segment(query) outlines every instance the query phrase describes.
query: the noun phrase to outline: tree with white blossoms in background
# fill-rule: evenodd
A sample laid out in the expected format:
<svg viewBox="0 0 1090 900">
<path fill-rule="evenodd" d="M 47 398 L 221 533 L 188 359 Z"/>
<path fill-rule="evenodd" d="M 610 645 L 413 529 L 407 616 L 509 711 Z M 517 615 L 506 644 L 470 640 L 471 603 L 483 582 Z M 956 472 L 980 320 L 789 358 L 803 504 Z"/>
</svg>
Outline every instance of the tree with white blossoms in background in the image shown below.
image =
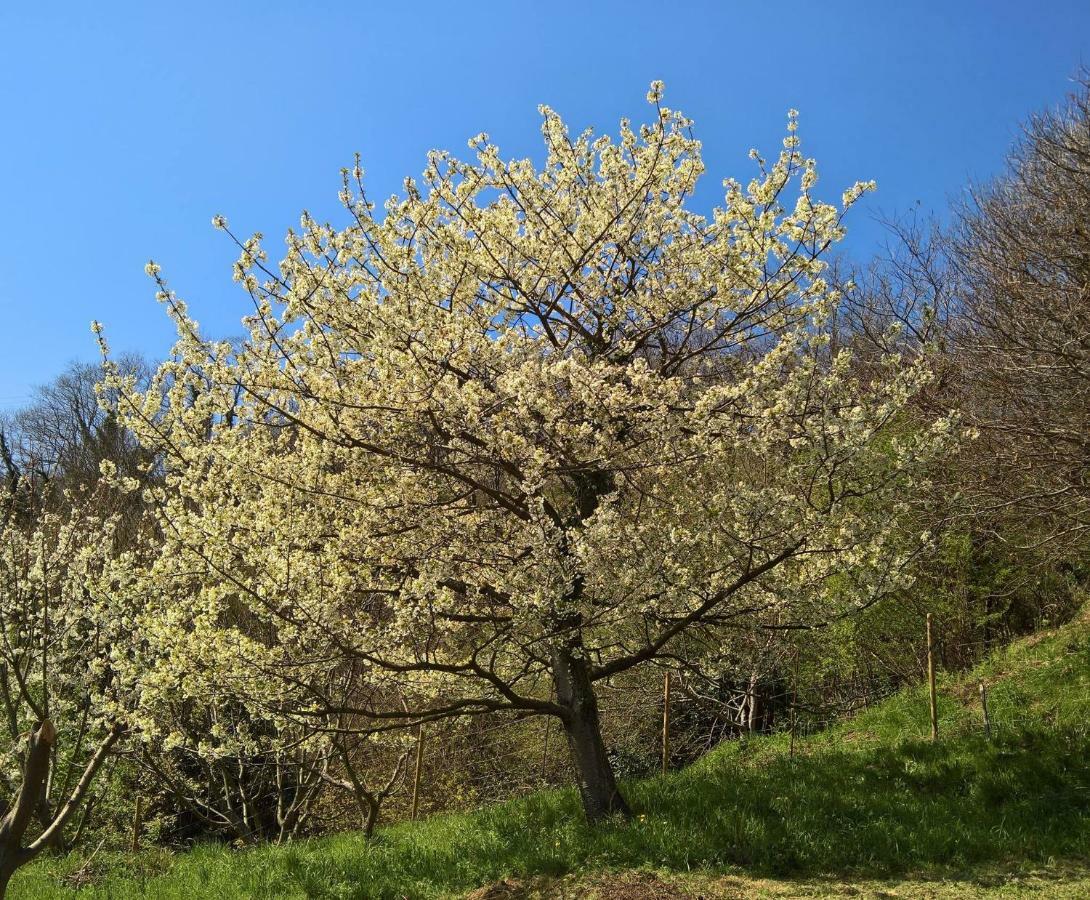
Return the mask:
<svg viewBox="0 0 1090 900">
<path fill-rule="evenodd" d="M 907 541 L 896 525 L 923 465 L 954 438 L 952 419 L 914 425 L 907 410 L 930 375 L 923 365 L 889 357 L 879 376 L 859 377 L 848 353 L 830 350 L 831 320 L 839 298 L 823 278 L 825 256 L 843 234 L 842 213 L 873 185 L 859 183 L 844 192 L 840 207 L 815 199 L 816 165 L 801 154 L 792 111 L 783 150 L 746 186 L 727 179 L 724 205 L 705 217 L 690 209 L 703 162 L 688 119 L 662 105 L 658 82 L 648 95 L 654 119 L 639 129 L 622 120 L 618 137 L 570 134 L 555 111 L 542 107 L 545 162 L 505 161 L 484 133 L 471 140 L 472 162 L 434 151 L 423 174 L 378 210 L 365 194 L 361 169 L 345 172 L 341 198 L 352 220 L 342 230 L 304 215 L 278 267 L 269 263 L 259 235 L 241 242 L 235 276 L 254 301 L 241 344 L 208 341 L 152 263 L 148 264 L 180 337 L 150 390 L 141 393 L 116 376 L 120 416 L 163 461 L 167 477 L 150 491 L 167 544 L 146 575 L 147 626 L 181 670 L 191 657 L 262 705 L 302 719 L 344 715 L 394 727 L 439 717 L 506 710 L 557 717 L 566 733 L 588 818 L 627 812 L 601 737 L 595 685 L 666 653 L 685 631 L 767 617 L 803 624 L 859 608 L 905 583 L 907 560 L 928 538 Z M 326 689 L 330 671 L 366 672 L 370 690 L 347 699 Z"/>
<path fill-rule="evenodd" d="M 123 732 L 123 714 L 132 697 L 114 675 L 117 654 L 125 655 L 133 621 L 117 614 L 120 609 L 111 598 L 112 586 L 104 575 L 124 517 L 118 510 L 120 497 L 103 483 L 71 491 L 62 497 L 65 508 L 58 512 L 44 507 L 33 478 L 19 479 L 14 471 L 0 500 L 0 709 L 10 742 L 0 755 L 0 898 L 14 872 L 47 849 L 67 846 L 65 832 L 86 799 L 89 788 Z M 82 820 L 75 833 L 83 832 Z"/>
</svg>

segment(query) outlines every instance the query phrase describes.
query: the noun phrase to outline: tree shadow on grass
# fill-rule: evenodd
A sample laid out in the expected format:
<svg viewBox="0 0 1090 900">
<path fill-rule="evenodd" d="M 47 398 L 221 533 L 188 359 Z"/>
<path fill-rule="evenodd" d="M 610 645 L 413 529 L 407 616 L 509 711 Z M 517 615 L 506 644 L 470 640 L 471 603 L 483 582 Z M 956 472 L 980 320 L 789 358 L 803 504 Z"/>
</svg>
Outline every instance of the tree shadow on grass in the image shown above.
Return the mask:
<svg viewBox="0 0 1090 900">
<path fill-rule="evenodd" d="M 953 737 L 936 743 L 913 741 L 865 749 L 832 745 L 797 759 L 759 746 L 669 776 L 632 784 L 629 791 L 636 818 L 592 827 L 584 823 L 573 791 L 543 793 L 464 816 L 438 817 L 412 826 L 389 829 L 372 845 L 349 844 L 356 855 L 340 863 L 340 874 L 369 896 L 400 896 L 410 884 L 410 895 L 427 896 L 471 888 L 510 877 L 562 876 L 581 872 L 637 869 L 739 871 L 759 877 L 879 879 L 902 874 L 995 881 L 1001 872 L 1056 860 L 1084 860 L 1090 841 L 1090 744 L 1082 734 L 1031 731 L 989 742 L 978 736 Z M 309 856 L 310 867 L 332 861 Z"/>
<path fill-rule="evenodd" d="M 864 750 L 829 748 L 800 760 L 776 755 L 748 765 L 743 761 L 719 768 L 701 767 L 677 776 L 677 785 L 650 783 L 636 794 L 640 813 L 669 820 L 691 840 L 683 854 L 678 847 L 643 846 L 648 853 L 667 851 L 667 864 L 734 865 L 772 875 L 840 873 L 880 876 L 913 870 L 944 869 L 1086 856 L 1090 827 L 1090 744 L 1082 734 L 1031 731 L 989 742 L 974 734 L 935 742 L 912 741 Z"/>
</svg>

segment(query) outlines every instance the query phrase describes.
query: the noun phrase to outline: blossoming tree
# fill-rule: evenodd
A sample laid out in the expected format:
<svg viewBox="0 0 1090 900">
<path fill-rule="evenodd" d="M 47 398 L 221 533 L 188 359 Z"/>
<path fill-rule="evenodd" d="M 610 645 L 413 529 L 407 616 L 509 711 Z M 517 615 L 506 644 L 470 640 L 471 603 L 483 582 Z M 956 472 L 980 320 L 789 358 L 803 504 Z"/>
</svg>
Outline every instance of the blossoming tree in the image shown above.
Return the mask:
<svg viewBox="0 0 1090 900">
<path fill-rule="evenodd" d="M 15 871 L 48 849 L 66 847 L 65 831 L 82 808 L 85 817 L 87 792 L 123 733 L 123 720 L 117 713 L 126 707 L 125 688 L 114 680 L 113 650 L 122 646 L 126 623 L 112 613 L 116 607 L 104 599 L 110 588 L 101 581 L 105 558 L 113 547 L 119 519 L 109 495 L 98 487 L 81 489 L 63 496 L 68 509 L 57 511 L 43 508 L 39 491 L 12 477 L 0 498 L 0 708 L 9 740 L 0 752 L 0 899 Z M 73 840 L 83 831 L 82 821 Z"/>
<path fill-rule="evenodd" d="M 352 220 L 340 230 L 305 215 L 278 267 L 269 263 L 259 235 L 241 242 L 236 276 L 254 302 L 240 345 L 207 340 L 151 262 L 148 267 L 180 333 L 174 354 L 145 393 L 115 377 L 124 422 L 165 461 L 166 479 L 151 490 L 167 545 L 150 572 L 147 628 L 242 685 L 256 703 L 275 707 L 289 691 L 296 718 L 353 715 L 373 729 L 498 710 L 557 717 L 566 733 L 588 818 L 627 812 L 601 737 L 595 685 L 667 652 L 686 631 L 771 616 L 782 624 L 805 623 L 863 606 L 902 582 L 913 545 L 895 530 L 920 465 L 950 439 L 949 420 L 913 428 L 905 410 L 929 376 L 923 365 L 889 358 L 878 377 L 855 374 L 849 353 L 831 351 L 828 340 L 838 297 L 822 277 L 828 250 L 843 234 L 842 215 L 871 185 L 855 184 L 838 206 L 815 200 L 816 165 L 802 156 L 792 113 L 783 150 L 746 186 L 726 180 L 724 205 L 705 217 L 691 208 L 703 162 L 688 119 L 663 105 L 658 82 L 649 92 L 653 121 L 636 129 L 623 120 L 618 137 L 571 136 L 556 112 L 542 108 L 545 162 L 505 161 L 484 133 L 470 141 L 473 162 L 433 151 L 424 174 L 378 210 L 365 191 L 360 167 L 344 172 L 343 202 Z M 371 688 L 346 699 L 322 687 L 340 669 L 366 673 Z"/>
</svg>

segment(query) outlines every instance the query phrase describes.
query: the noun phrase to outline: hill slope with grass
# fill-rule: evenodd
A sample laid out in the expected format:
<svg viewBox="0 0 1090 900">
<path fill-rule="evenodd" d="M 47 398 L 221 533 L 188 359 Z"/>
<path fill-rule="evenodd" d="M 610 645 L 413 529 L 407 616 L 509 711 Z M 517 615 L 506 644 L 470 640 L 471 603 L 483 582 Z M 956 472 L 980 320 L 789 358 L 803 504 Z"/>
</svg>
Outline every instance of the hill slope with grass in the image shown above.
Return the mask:
<svg viewBox="0 0 1090 900">
<path fill-rule="evenodd" d="M 901 896 L 1090 896 L 1090 614 L 1060 628 L 1030 637 L 997 652 L 971 673 L 939 676 L 941 740 L 930 742 L 926 686 L 915 687 L 830 730 L 798 742 L 792 757 L 786 734 L 725 745 L 684 771 L 626 785 L 636 819 L 590 828 L 583 821 L 575 791 L 545 792 L 468 814 L 444 815 L 382 829 L 370 843 L 354 833 L 243 852 L 211 846 L 177 854 L 154 850 L 135 856 L 100 853 L 89 859 L 77 854 L 41 862 L 17 874 L 11 889 L 15 898 L 315 898 L 591 896 L 606 898 L 872 895 Z M 977 682 L 987 685 L 992 723 L 990 740 L 984 734 Z"/>
</svg>

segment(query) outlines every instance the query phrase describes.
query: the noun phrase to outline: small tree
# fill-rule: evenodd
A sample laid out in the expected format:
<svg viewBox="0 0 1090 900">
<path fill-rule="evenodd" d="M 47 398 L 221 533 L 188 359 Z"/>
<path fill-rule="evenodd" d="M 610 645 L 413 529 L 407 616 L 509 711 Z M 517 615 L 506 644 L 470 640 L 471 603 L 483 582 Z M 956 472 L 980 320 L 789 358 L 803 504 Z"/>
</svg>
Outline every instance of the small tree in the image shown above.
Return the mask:
<svg viewBox="0 0 1090 900">
<path fill-rule="evenodd" d="M 246 651 L 241 643 L 225 646 L 206 628 L 188 627 L 180 620 L 164 621 L 162 608 L 153 602 L 133 619 L 141 638 L 137 652 L 128 654 L 123 666 L 126 679 L 140 685 L 141 703 L 138 714 L 140 743 L 135 759 L 165 798 L 165 807 L 191 835 L 195 827 L 205 834 L 225 835 L 240 843 L 290 840 L 314 825 L 315 813 L 329 807 L 321 799 L 332 790 L 353 804 L 366 833 L 372 834 L 383 803 L 399 782 L 407 755 L 390 739 L 382 741 L 344 707 L 369 700 L 368 686 L 353 676 L 352 668 L 333 663 L 323 672 L 309 671 L 307 680 L 295 681 L 299 662 L 280 669 L 271 648 L 261 646 L 263 627 L 232 609 L 218 623 L 220 635 L 233 633 L 253 649 Z M 159 566 L 135 565 L 130 557 L 117 560 L 118 576 L 127 598 L 154 597 L 163 593 L 147 580 L 129 581 L 127 572 L 160 572 Z M 322 653 L 328 662 L 329 652 L 292 645 L 295 654 Z M 169 586 L 172 593 L 187 590 L 176 580 Z M 318 707 L 331 710 L 326 716 L 312 714 Z"/>
<path fill-rule="evenodd" d="M 588 818 L 627 812 L 601 737 L 596 685 L 656 658 L 688 631 L 775 613 L 783 624 L 815 622 L 866 605 L 903 581 L 906 561 L 923 543 L 893 534 L 919 464 L 950 440 L 950 420 L 920 429 L 907 420 L 908 403 L 930 376 L 921 362 L 905 366 L 892 354 L 866 379 L 853 373 L 849 354 L 828 348 L 837 294 L 822 277 L 828 248 L 843 235 L 842 209 L 815 199 L 816 165 L 801 155 L 792 113 L 783 152 L 746 187 L 727 180 L 725 205 L 705 217 L 688 208 L 703 164 L 687 118 L 661 105 L 660 83 L 649 94 L 654 121 L 636 130 L 623 120 L 618 139 L 570 134 L 553 110 L 542 108 L 546 163 L 504 162 L 485 134 L 473 139 L 474 163 L 432 152 L 421 184 L 410 179 L 380 217 L 364 191 L 361 171 L 345 172 L 342 199 L 353 221 L 341 231 L 305 215 L 278 268 L 269 266 L 258 235 L 242 242 L 236 276 L 256 304 L 240 346 L 207 341 L 152 263 L 147 267 L 180 331 L 175 353 L 146 394 L 115 376 L 121 419 L 166 460 L 166 481 L 152 490 L 168 546 L 154 561 L 148 610 L 163 641 L 195 640 L 223 649 L 222 670 L 263 684 L 270 705 L 285 687 L 307 694 L 293 714 L 321 718 L 342 710 L 396 728 L 438 717 L 504 710 L 556 717 L 564 727 Z M 360 666 L 379 688 L 344 705 L 316 687 L 332 666 Z M 378 700 L 395 692 L 424 699 L 400 710 Z M 842 195 L 845 210 L 871 186 L 857 183 Z M 249 624 L 226 613 L 243 608 Z"/>
<path fill-rule="evenodd" d="M 65 846 L 64 831 L 84 800 L 91 785 L 122 733 L 119 686 L 114 682 L 111 656 L 126 633 L 123 622 L 105 613 L 110 605 L 103 603 L 103 558 L 112 548 L 115 521 L 101 514 L 104 493 L 68 495 L 69 511 L 64 515 L 39 511 L 29 517 L 34 501 L 17 491 L 5 496 L 0 527 L 0 700 L 11 749 L 0 756 L 4 766 L 0 796 L 0 898 L 14 872 L 48 848 Z M 28 842 L 24 839 L 33 825 L 38 833 Z M 18 757 L 26 735 L 25 755 Z"/>
</svg>

